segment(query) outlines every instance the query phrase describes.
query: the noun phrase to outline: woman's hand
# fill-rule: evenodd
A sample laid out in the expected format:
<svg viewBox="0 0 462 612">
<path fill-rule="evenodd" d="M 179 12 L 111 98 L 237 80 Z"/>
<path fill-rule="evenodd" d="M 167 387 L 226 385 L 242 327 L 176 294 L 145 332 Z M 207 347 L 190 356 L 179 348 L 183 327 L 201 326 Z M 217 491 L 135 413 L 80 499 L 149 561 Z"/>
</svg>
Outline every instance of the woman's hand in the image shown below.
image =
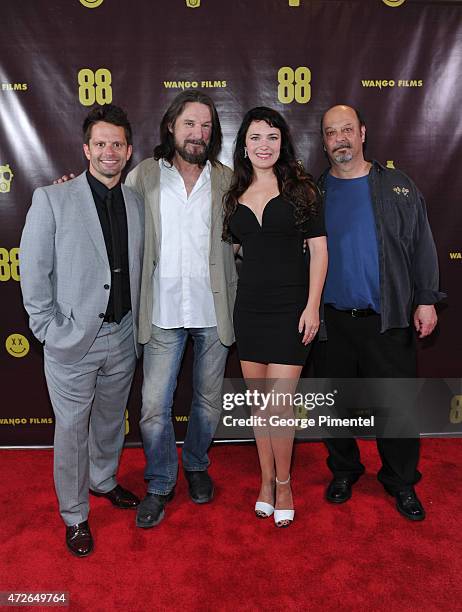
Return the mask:
<svg viewBox="0 0 462 612">
<path fill-rule="evenodd" d="M 318 331 L 320 322 L 319 315 L 319 307 L 307 306 L 303 311 L 300 318 L 298 328 L 299 333 L 303 333 L 302 342 L 305 346 L 313 341 Z"/>
</svg>

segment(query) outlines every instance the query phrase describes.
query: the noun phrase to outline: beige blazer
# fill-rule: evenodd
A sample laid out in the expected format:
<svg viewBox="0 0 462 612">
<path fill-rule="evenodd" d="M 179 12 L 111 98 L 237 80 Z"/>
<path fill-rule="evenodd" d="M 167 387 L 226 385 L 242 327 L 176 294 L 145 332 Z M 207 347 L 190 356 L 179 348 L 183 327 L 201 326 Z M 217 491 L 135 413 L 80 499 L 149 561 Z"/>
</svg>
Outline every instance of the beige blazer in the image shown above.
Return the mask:
<svg viewBox="0 0 462 612">
<path fill-rule="evenodd" d="M 211 288 L 213 293 L 218 335 L 224 345 L 229 346 L 234 342 L 233 311 L 237 285 L 237 275 L 232 245 L 222 241 L 223 209 L 223 196 L 229 186 L 232 174 L 231 170 L 218 162 L 211 170 L 211 184 L 212 202 L 209 264 Z M 160 196 L 160 170 L 158 161 L 150 157 L 137 165 L 127 176 L 126 185 L 132 188 L 144 198 L 145 208 L 145 245 L 142 274 L 139 320 L 139 343 L 144 344 L 150 340 L 152 331 L 153 293 L 153 274 L 159 258 L 161 239 Z"/>
</svg>

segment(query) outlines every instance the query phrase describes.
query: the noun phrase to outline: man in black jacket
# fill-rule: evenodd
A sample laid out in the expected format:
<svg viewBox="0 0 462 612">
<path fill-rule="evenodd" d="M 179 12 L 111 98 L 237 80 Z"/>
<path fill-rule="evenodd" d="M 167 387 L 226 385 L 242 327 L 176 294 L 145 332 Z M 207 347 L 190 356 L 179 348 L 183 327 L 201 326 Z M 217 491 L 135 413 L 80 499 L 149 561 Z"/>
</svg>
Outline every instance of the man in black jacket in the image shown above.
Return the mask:
<svg viewBox="0 0 462 612">
<path fill-rule="evenodd" d="M 325 201 L 329 256 L 329 269 L 324 292 L 327 342 L 318 342 L 315 353 L 315 376 L 346 378 L 362 377 L 389 378 L 416 378 L 416 360 L 415 337 L 411 322 L 421 339 L 432 333 L 438 321 L 434 305 L 445 295 L 439 292 L 439 277 L 436 251 L 428 221 L 423 197 L 410 179 L 399 171 L 366 161 L 363 153 L 366 136 L 366 127 L 357 110 L 340 104 L 331 108 L 324 114 L 321 125 L 324 147 L 331 165 L 321 178 L 319 184 Z M 397 438 L 377 437 L 377 444 L 382 463 L 378 478 L 387 492 L 395 497 L 398 511 L 412 521 L 425 519 L 425 511 L 413 487 L 422 478 L 417 469 L 419 454 L 419 438 Z M 351 497 L 352 486 L 364 472 L 356 440 L 349 438 L 331 438 L 325 441 L 329 451 L 328 465 L 334 476 L 326 491 L 327 500 L 333 503 L 344 503 Z"/>
</svg>

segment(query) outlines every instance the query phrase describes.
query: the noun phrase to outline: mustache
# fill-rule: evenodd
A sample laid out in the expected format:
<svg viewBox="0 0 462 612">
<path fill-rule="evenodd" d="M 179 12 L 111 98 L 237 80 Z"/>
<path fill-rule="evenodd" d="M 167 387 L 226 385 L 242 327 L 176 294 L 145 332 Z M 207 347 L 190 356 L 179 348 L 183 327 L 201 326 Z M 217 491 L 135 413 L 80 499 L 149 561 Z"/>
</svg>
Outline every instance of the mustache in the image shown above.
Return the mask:
<svg viewBox="0 0 462 612">
<path fill-rule="evenodd" d="M 345 149 L 345 148 L 349 149 L 351 148 L 351 144 L 347 142 L 343 142 L 345 143 L 341 143 L 333 149 L 333 152 L 335 152 L 341 149 Z"/>
<path fill-rule="evenodd" d="M 206 145 L 205 141 L 202 139 L 189 139 L 184 141 L 184 145 L 189 144 L 197 145 L 201 145 L 205 147 Z"/>
</svg>

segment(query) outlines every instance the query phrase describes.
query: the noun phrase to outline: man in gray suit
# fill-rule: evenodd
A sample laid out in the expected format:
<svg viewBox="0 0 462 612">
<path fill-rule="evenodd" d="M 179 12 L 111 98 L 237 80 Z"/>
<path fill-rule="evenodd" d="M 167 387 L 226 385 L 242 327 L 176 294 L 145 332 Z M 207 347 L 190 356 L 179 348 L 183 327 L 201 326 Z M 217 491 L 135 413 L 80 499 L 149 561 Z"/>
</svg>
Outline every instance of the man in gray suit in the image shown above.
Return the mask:
<svg viewBox="0 0 462 612">
<path fill-rule="evenodd" d="M 138 508 L 136 525 L 143 528 L 153 527 L 163 519 L 165 505 L 173 496 L 178 470 L 178 459 L 171 413 L 177 380 L 188 336 L 194 341 L 193 396 L 187 432 L 182 454 L 183 467 L 192 501 L 201 504 L 212 500 L 214 488 L 207 471 L 209 460 L 207 453 L 219 420 L 222 402 L 221 391 L 228 348 L 234 341 L 232 318 L 237 279 L 232 246 L 222 241 L 222 198 L 229 186 L 231 171 L 217 160 L 222 140 L 221 128 L 213 101 L 201 91 L 189 90 L 179 94 L 173 101 L 163 117 L 160 128 L 160 144 L 154 149 L 154 157 L 142 161 L 127 177 L 127 185 L 132 187 L 144 198 L 146 226 L 140 307 L 139 340 L 144 345 L 144 374 L 142 411 L 140 424 L 147 463 L 144 477 L 148 482 L 147 495 Z"/>
<path fill-rule="evenodd" d="M 116 473 L 124 439 L 124 414 L 139 350 L 137 325 L 144 227 L 143 203 L 137 195 L 120 183 L 121 173 L 132 153 L 130 124 L 124 111 L 112 104 L 93 109 L 83 123 L 84 150 L 90 168 L 71 182 L 36 189 L 20 243 L 21 284 L 25 308 L 29 314 L 31 331 L 44 346 L 45 376 L 55 416 L 54 474 L 61 515 L 66 525 L 66 543 L 71 552 L 80 557 L 88 555 L 94 548 L 87 517 L 89 512 L 89 490 L 96 495 L 105 497 L 118 508 L 135 508 L 139 502 L 137 497 L 117 484 Z"/>
</svg>

